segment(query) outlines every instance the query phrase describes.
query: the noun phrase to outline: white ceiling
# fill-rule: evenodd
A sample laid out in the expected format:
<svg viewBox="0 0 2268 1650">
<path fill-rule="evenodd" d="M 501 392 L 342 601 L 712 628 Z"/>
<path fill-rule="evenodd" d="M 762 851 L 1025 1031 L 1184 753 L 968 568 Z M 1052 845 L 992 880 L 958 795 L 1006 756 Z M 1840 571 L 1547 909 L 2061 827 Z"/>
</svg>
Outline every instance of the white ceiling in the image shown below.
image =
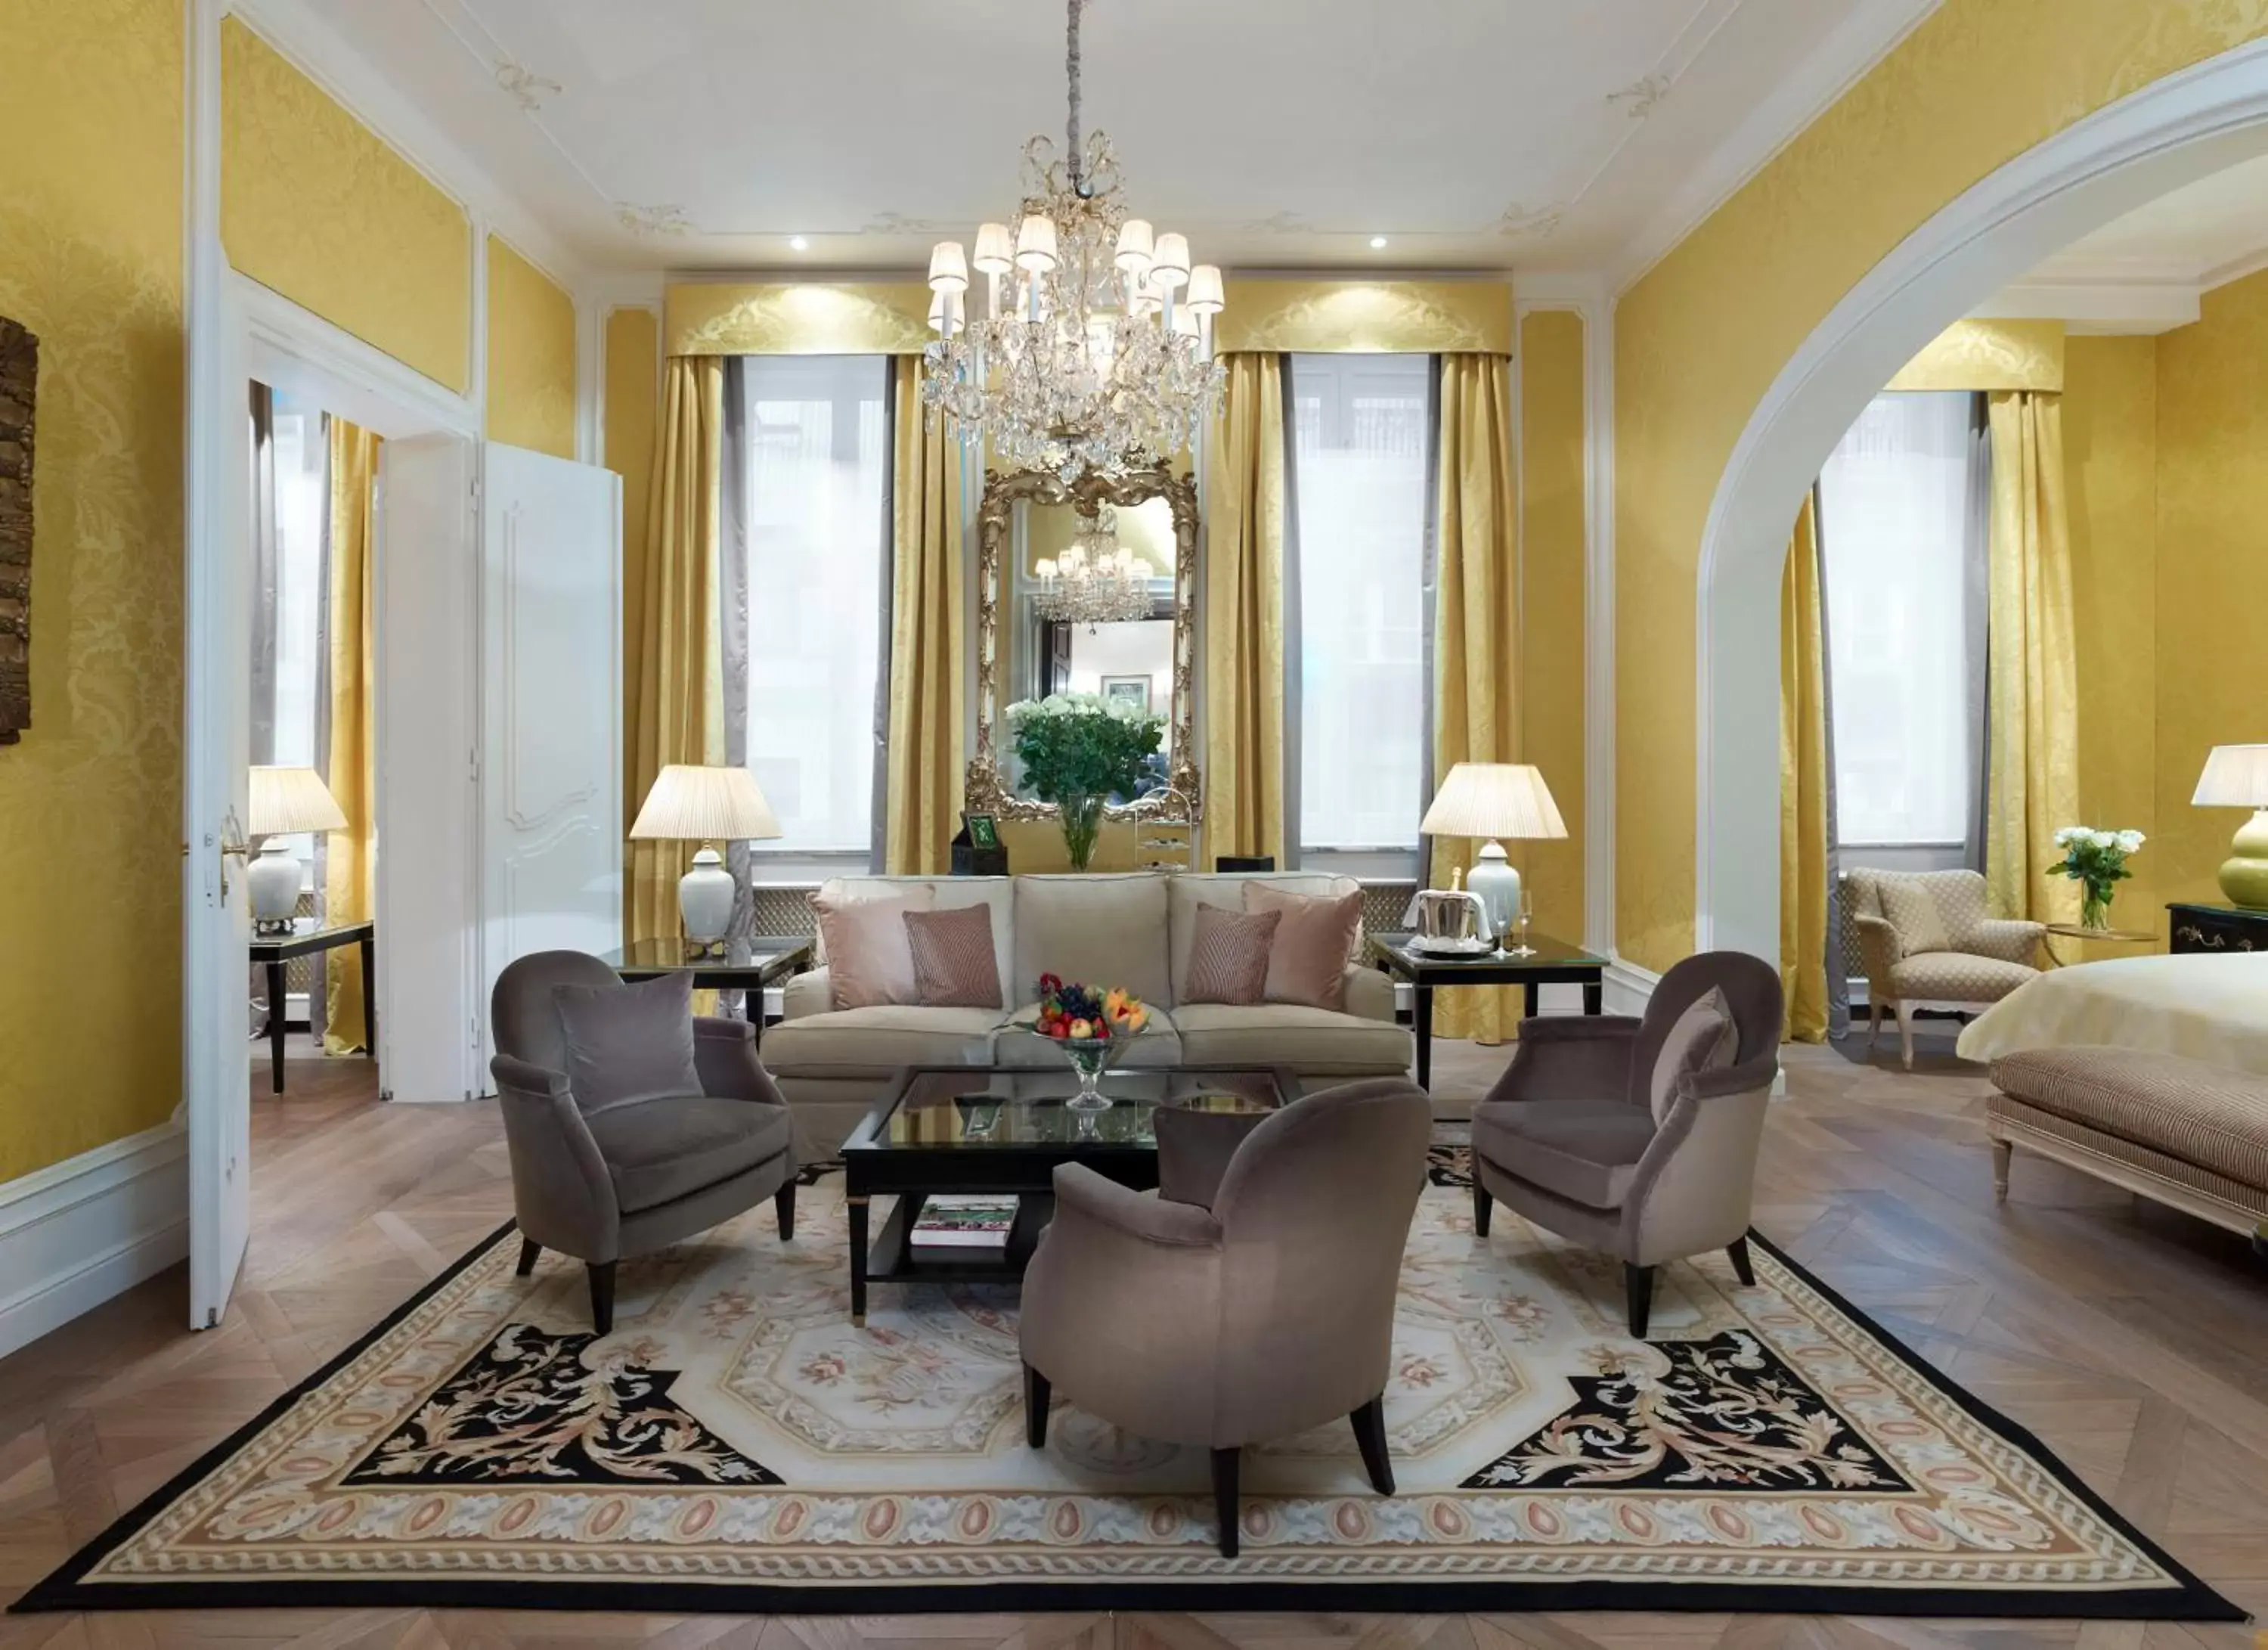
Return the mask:
<svg viewBox="0 0 2268 1650">
<path fill-rule="evenodd" d="M 1929 0 L 1091 0 L 1085 31 L 1086 122 L 1112 134 L 1134 211 L 1189 235 L 1197 257 L 1234 267 L 1597 268 L 1668 243 L 1937 2 Z M 1022 140 L 1064 125 L 1063 0 L 306 0 L 311 10 L 578 257 L 597 269 L 776 267 L 899 269 L 921 263 L 930 242 L 1012 212 Z"/>
</svg>

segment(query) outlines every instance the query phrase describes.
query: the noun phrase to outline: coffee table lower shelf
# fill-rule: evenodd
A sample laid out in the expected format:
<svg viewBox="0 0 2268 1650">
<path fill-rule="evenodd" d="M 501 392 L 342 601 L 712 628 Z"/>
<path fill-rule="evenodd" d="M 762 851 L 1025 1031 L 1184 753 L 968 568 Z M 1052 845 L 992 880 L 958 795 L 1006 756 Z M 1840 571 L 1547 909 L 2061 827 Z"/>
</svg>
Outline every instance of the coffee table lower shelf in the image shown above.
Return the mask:
<svg viewBox="0 0 2268 1650">
<path fill-rule="evenodd" d="M 873 1240 L 862 1276 L 854 1275 L 853 1320 L 864 1322 L 865 1285 L 873 1283 L 1013 1284 L 1020 1279 L 1054 1212 L 1053 1193 L 1019 1193 L 1019 1210 L 1006 1244 L 998 1249 L 985 1246 L 917 1248 L 910 1237 L 925 1199 L 922 1193 L 899 1194 L 896 1205 Z M 864 1237 L 865 1208 L 854 1204 L 851 1238 L 855 1254 Z"/>
</svg>

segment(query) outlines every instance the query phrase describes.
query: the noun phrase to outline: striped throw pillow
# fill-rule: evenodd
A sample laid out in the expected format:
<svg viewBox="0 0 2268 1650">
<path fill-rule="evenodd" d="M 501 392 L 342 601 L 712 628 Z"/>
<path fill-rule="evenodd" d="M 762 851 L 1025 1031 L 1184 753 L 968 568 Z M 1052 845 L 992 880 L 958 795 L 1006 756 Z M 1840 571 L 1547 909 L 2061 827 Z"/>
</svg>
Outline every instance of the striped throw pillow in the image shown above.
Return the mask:
<svg viewBox="0 0 2268 1650">
<path fill-rule="evenodd" d="M 1264 999 L 1273 938 L 1281 918 L 1281 912 L 1242 913 L 1208 904 L 1197 909 L 1184 999 L 1191 1004 L 1254 1005 Z"/>
<path fill-rule="evenodd" d="M 912 960 L 917 1002 L 924 1006 L 997 1008 L 1004 1006 L 988 906 L 980 904 L 954 910 L 905 912 L 903 919 Z"/>
</svg>

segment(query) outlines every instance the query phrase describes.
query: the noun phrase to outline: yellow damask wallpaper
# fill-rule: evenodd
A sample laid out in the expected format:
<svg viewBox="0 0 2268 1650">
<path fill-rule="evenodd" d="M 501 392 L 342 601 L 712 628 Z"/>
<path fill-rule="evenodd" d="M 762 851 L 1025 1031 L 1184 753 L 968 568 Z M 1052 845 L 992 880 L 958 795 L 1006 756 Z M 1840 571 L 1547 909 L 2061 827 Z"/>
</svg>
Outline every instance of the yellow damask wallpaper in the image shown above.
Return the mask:
<svg viewBox="0 0 2268 1650">
<path fill-rule="evenodd" d="M 486 433 L 492 439 L 572 460 L 576 455 L 577 332 L 574 302 L 568 293 L 499 237 L 491 234 L 487 242 L 488 273 Z"/>
<path fill-rule="evenodd" d="M 1566 842 L 1519 843 L 1517 856 L 1534 895 L 1535 927 L 1543 932 L 1580 943 L 1584 931 L 1585 636 L 1585 327 L 1580 315 L 1542 310 L 1524 317 L 1520 330 L 1521 508 L 1520 629 L 1521 759 L 1540 767 L 1569 830 Z"/>
<path fill-rule="evenodd" d="M 623 652 L 626 681 L 637 679 L 629 666 L 643 632 L 646 556 L 659 377 L 659 318 L 652 310 L 627 306 L 611 311 L 605 322 L 602 387 L 603 462 L 622 479 Z M 635 782 L 631 754 L 625 740 L 623 799 L 625 831 L 644 799 Z"/>
<path fill-rule="evenodd" d="M 1665 969 L 1692 947 L 1695 862 L 1695 603 L 1700 537 L 1719 475 L 1749 415 L 1779 369 L 1837 300 L 1897 241 L 1971 184 L 2034 144 L 2130 92 L 2268 32 L 2268 0 L 1945 0 L 1945 4 L 1631 290 L 1616 310 L 1617 937 L 1622 953 L 1647 968 Z"/>
<path fill-rule="evenodd" d="M 463 208 L 239 20 L 231 16 L 222 24 L 222 236 L 232 266 L 454 391 L 465 392 L 470 379 L 473 251 L 469 220 Z"/>
<path fill-rule="evenodd" d="M 180 1096 L 179 932 L 181 681 L 184 13 L 180 0 L 0 0 L 0 153 L 9 157 L 0 202 L 0 308 L 40 337 L 33 575 L 33 724 L 18 746 L 0 751 L 0 833 L 11 873 L 0 882 L 0 1182 L 165 1122 Z"/>
</svg>

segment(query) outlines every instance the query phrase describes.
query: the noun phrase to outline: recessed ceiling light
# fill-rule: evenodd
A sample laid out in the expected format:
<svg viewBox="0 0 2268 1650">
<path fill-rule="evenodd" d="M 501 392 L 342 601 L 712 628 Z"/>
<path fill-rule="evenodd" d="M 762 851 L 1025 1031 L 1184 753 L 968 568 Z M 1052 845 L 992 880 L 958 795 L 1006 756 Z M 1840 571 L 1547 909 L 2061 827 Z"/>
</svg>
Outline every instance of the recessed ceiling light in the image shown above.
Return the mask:
<svg viewBox="0 0 2268 1650">
<path fill-rule="evenodd" d="M 1368 245 L 1373 249 L 1384 249 L 1388 244 L 1388 239 L 1383 235 L 1373 235 L 1369 238 Z"/>
<path fill-rule="evenodd" d="M 793 251 L 801 252 L 807 250 L 809 243 L 806 236 L 799 234 L 790 237 L 789 245 Z"/>
</svg>

